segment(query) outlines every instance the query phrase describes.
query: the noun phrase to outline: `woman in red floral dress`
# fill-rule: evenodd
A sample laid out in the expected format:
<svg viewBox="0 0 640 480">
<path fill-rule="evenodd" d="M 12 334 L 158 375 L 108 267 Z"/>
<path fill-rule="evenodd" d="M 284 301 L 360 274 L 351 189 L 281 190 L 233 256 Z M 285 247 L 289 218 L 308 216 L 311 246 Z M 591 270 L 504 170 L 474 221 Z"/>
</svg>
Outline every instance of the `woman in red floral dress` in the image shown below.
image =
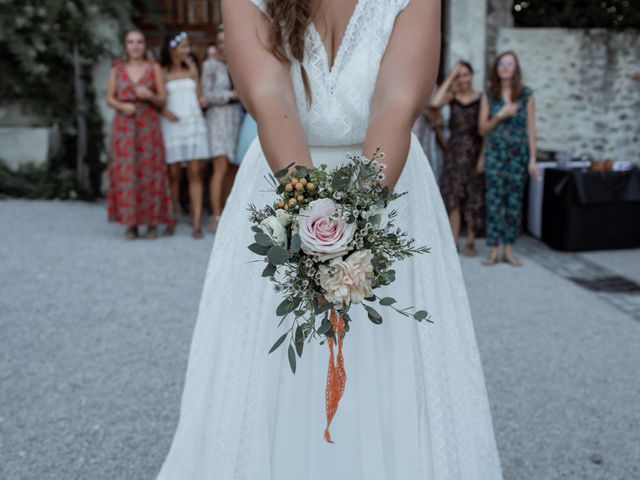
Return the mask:
<svg viewBox="0 0 640 480">
<path fill-rule="evenodd" d="M 147 225 L 146 238 L 153 239 L 157 237 L 157 225 L 163 223 L 167 225 L 166 234 L 173 234 L 174 223 L 171 207 L 164 148 L 157 109 L 162 107 L 166 100 L 166 93 L 159 66 L 155 63 L 147 61 L 145 39 L 141 31 L 133 30 L 128 32 L 125 38 L 126 61 L 116 61 L 110 73 L 107 96 L 108 105 L 116 110 L 112 125 L 109 170 L 108 215 L 110 221 L 116 221 L 127 226 L 126 235 L 128 239 L 138 238 L 138 226 Z"/>
</svg>

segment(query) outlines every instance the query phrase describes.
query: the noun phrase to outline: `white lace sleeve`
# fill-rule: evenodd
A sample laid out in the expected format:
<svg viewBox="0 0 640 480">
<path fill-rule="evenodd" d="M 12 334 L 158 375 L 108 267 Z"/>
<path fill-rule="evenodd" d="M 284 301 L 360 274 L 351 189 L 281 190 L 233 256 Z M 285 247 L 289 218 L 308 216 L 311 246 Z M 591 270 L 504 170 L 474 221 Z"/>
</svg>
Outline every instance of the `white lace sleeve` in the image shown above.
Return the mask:
<svg viewBox="0 0 640 480">
<path fill-rule="evenodd" d="M 252 3 L 266 15 L 268 16 L 266 4 L 264 0 L 251 0 Z M 403 2 L 408 0 L 400 0 L 403 1 Z"/>
</svg>

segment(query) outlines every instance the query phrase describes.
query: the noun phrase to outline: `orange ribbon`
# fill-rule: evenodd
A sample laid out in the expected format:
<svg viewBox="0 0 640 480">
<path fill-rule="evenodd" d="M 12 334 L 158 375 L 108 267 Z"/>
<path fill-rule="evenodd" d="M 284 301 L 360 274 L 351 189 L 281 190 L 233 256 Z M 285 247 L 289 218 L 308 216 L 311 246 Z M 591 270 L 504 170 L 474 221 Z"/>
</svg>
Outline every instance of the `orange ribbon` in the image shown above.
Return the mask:
<svg viewBox="0 0 640 480">
<path fill-rule="evenodd" d="M 326 389 L 326 403 L 327 425 L 324 434 L 325 440 L 329 443 L 334 443 L 331 438 L 329 427 L 338 408 L 339 402 L 345 389 L 346 381 L 346 374 L 342 349 L 343 337 L 345 330 L 345 321 L 343 315 L 337 315 L 332 306 L 329 319 L 330 319 L 337 342 L 338 349 L 337 362 L 334 358 L 334 336 L 328 338 L 328 344 L 330 353 Z"/>
</svg>

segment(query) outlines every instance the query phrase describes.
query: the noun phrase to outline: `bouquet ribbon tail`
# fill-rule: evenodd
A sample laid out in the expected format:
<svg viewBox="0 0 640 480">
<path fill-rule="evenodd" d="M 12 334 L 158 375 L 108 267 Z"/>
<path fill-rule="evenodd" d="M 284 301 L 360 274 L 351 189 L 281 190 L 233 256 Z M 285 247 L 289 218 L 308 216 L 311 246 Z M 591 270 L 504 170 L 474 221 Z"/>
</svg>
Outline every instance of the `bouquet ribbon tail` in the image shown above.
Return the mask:
<svg viewBox="0 0 640 480">
<path fill-rule="evenodd" d="M 328 341 L 329 351 L 329 361 L 326 390 L 326 405 L 327 425 L 324 434 L 325 441 L 329 443 L 333 443 L 329 430 L 330 425 L 334 416 L 337 411 L 340 400 L 344 392 L 346 383 L 346 374 L 342 350 L 343 338 L 345 330 L 345 321 L 343 316 L 336 314 L 335 310 L 332 306 L 329 319 L 332 325 L 335 336 L 329 337 Z M 334 356 L 334 345 L 337 341 L 337 360 Z"/>
</svg>

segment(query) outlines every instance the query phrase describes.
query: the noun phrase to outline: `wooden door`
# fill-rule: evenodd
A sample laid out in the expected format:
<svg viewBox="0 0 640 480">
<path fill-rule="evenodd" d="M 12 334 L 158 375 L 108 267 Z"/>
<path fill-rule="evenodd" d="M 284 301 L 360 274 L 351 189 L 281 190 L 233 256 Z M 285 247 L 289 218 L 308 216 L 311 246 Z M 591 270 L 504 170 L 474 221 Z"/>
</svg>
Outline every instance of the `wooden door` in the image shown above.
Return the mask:
<svg viewBox="0 0 640 480">
<path fill-rule="evenodd" d="M 220 0 L 156 0 L 156 9 L 142 13 L 142 23 L 149 47 L 158 54 L 167 32 L 186 32 L 189 36 L 194 51 L 200 60 L 204 59 L 206 45 L 214 40 L 218 25 L 221 21 L 221 15 Z"/>
</svg>

